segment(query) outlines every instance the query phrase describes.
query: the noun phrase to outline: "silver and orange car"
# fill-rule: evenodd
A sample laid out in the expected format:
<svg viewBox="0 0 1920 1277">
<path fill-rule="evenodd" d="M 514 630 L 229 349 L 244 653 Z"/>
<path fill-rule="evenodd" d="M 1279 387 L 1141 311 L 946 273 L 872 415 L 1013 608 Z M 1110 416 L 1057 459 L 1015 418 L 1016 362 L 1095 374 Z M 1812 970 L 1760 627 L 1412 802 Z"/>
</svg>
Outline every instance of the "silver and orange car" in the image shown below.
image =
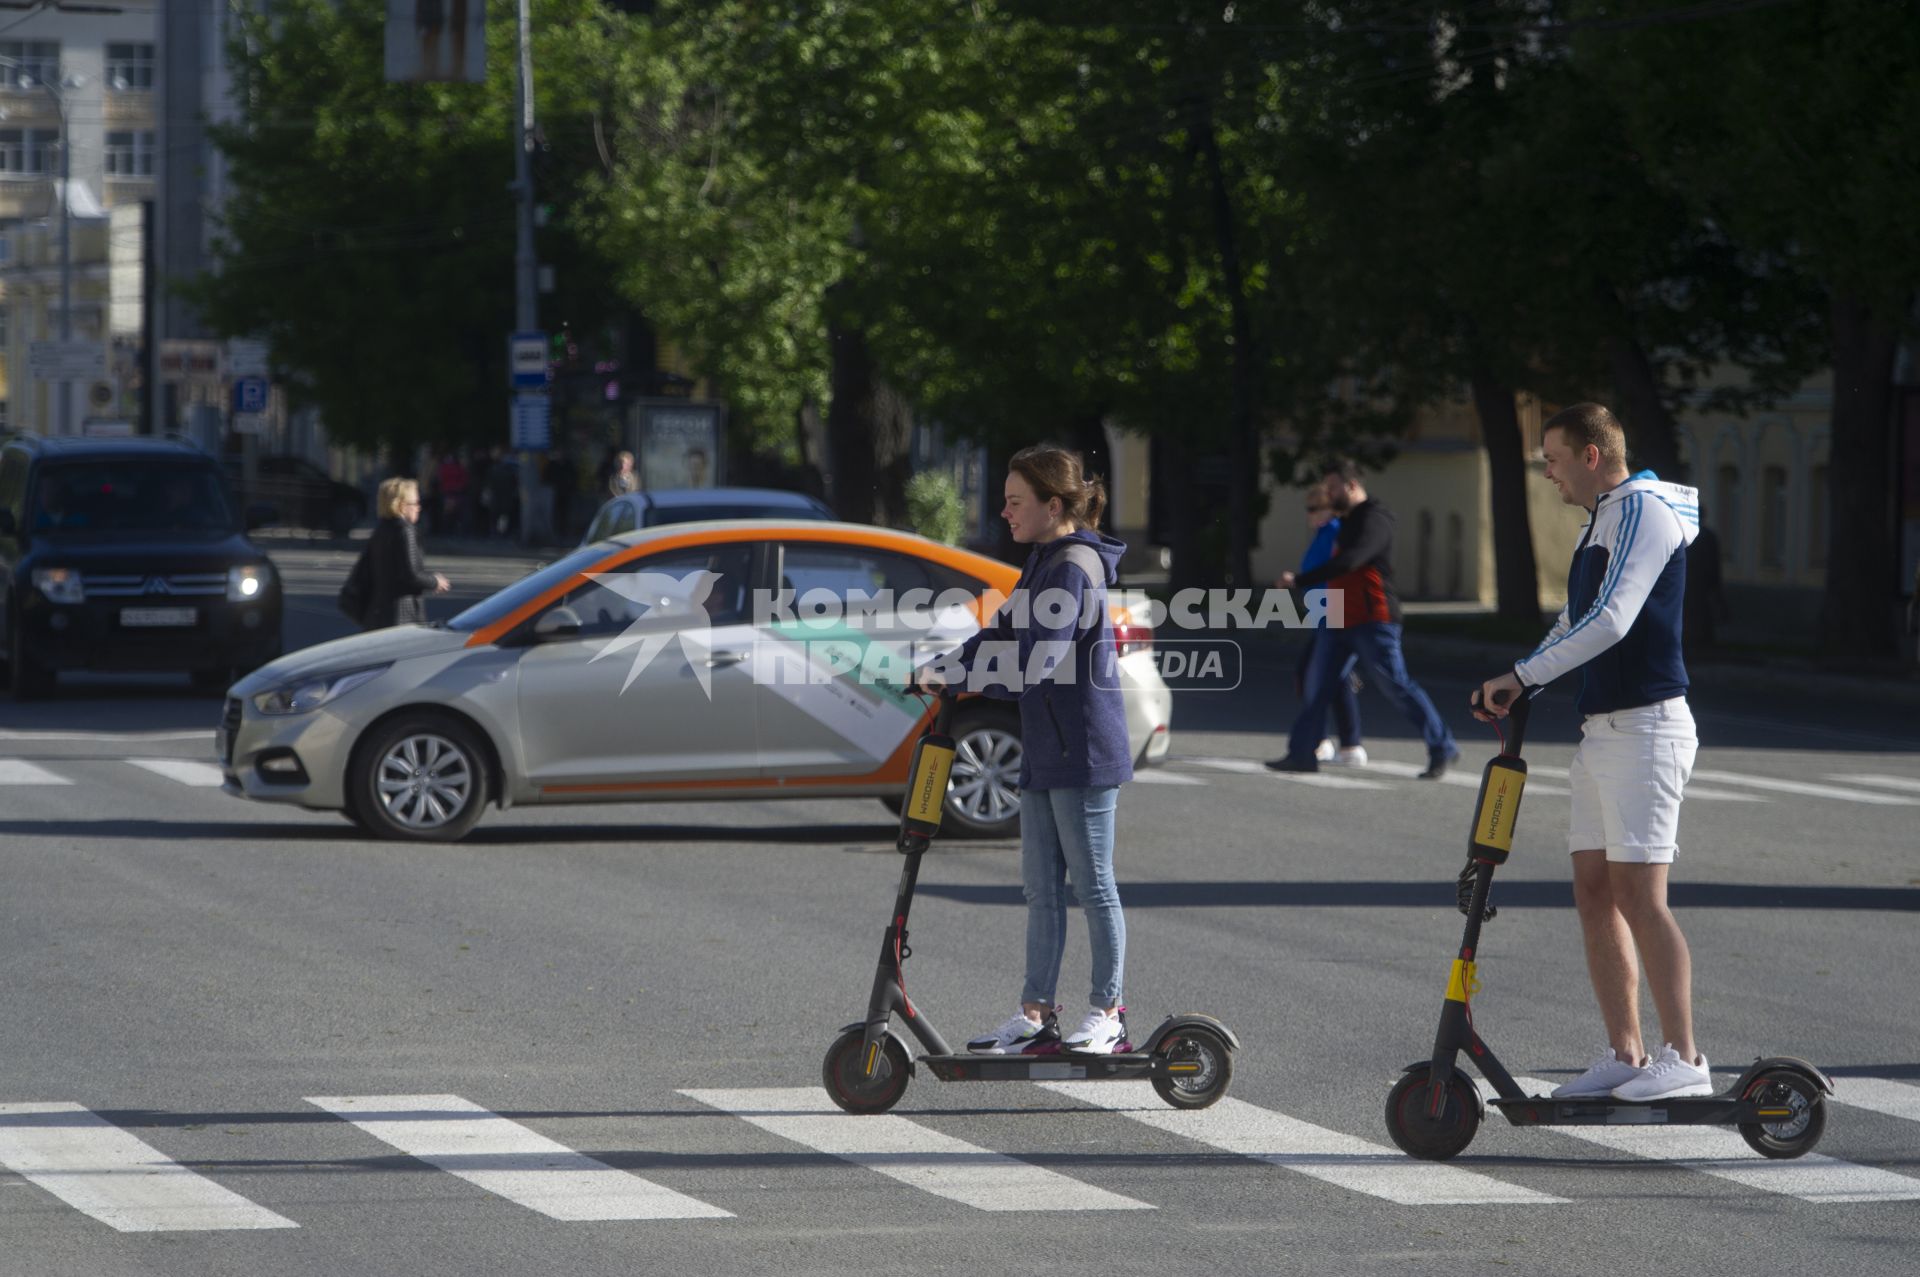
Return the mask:
<svg viewBox="0 0 1920 1277">
<path fill-rule="evenodd" d="M 909 534 L 857 524 L 755 520 L 666 525 L 582 546 L 438 626 L 399 626 L 319 644 L 267 664 L 231 688 L 216 743 L 229 794 L 345 813 L 374 835 L 452 841 L 470 831 L 487 806 L 740 797 L 871 796 L 896 805 L 905 788 L 910 751 L 928 716 L 920 698 L 903 690 L 905 667 L 964 641 L 1016 583 L 1018 571 L 1000 562 Z M 1020 747 L 1017 709 L 1009 702 L 974 696 L 958 706 L 948 820 L 961 832 L 1000 837 L 1017 829 Z M 1131 743 L 1142 764 L 1164 759 L 1170 743 L 1171 694 L 1153 662 L 1151 630 L 1117 607 L 1114 633 Z"/>
</svg>

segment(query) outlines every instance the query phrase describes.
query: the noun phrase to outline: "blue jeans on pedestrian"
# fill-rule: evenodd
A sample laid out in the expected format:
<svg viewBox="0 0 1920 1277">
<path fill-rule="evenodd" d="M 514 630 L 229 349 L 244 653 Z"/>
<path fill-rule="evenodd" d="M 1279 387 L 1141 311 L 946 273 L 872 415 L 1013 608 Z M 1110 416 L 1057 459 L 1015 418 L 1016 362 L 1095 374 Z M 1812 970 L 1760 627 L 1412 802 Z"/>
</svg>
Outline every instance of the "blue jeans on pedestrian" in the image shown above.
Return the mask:
<svg viewBox="0 0 1920 1277">
<path fill-rule="evenodd" d="M 1359 658 L 1351 654 L 1338 673 L 1330 704 L 1339 743 L 1344 748 L 1357 748 L 1363 741 L 1358 698 L 1350 679 Z M 1323 631 L 1311 632 L 1296 664 L 1296 693 L 1304 699 L 1307 671 Z"/>
<path fill-rule="evenodd" d="M 1312 760 L 1319 741 L 1324 738 L 1328 709 L 1350 654 L 1359 656 L 1374 683 L 1421 734 L 1430 755 L 1457 753 L 1453 736 L 1424 691 L 1409 676 L 1401 649 L 1401 627 L 1398 623 L 1371 622 L 1338 629 L 1328 629 L 1318 634 L 1305 679 L 1304 705 L 1291 730 L 1287 757 L 1301 761 Z"/>
<path fill-rule="evenodd" d="M 1088 1005 L 1109 1008 L 1120 1004 L 1125 950 L 1125 923 L 1112 868 L 1118 786 L 1088 788 L 1025 789 L 1021 794 L 1023 892 L 1028 905 L 1026 972 L 1021 1002 L 1052 1006 L 1065 948 L 1067 921 L 1067 883 L 1069 875 L 1087 921 L 1092 950 L 1092 985 Z"/>
</svg>

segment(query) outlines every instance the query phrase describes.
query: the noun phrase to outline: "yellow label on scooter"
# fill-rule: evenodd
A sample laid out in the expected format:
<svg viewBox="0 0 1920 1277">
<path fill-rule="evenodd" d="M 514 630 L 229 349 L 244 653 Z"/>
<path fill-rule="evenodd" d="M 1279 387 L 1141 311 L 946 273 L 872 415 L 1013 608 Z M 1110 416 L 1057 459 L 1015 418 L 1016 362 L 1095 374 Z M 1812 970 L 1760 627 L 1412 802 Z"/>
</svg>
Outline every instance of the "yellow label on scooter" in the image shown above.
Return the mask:
<svg viewBox="0 0 1920 1277">
<path fill-rule="evenodd" d="M 1527 778 L 1525 760 L 1500 756 L 1489 761 L 1481 784 L 1469 854 L 1495 864 L 1504 863 L 1511 851 L 1518 810 Z"/>
<path fill-rule="evenodd" d="M 901 850 L 907 850 L 909 836 L 922 840 L 931 838 L 939 830 L 955 749 L 951 738 L 929 732 L 918 742 L 911 762 L 909 786 L 902 809 L 901 832 Z"/>
<path fill-rule="evenodd" d="M 1471 995 L 1478 987 L 1475 963 L 1457 959 L 1453 963 L 1446 993 L 1446 1000 L 1465 1003 L 1469 1001 Z"/>
</svg>

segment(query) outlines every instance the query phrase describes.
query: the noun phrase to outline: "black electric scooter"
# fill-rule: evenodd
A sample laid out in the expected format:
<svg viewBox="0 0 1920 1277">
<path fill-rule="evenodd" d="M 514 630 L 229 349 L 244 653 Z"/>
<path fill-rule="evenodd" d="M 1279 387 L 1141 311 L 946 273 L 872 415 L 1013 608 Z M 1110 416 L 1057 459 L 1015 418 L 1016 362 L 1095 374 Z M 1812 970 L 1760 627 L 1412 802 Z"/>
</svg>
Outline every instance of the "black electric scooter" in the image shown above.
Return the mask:
<svg viewBox="0 0 1920 1277">
<path fill-rule="evenodd" d="M 1470 1001 L 1477 988 L 1476 956 L 1482 922 L 1495 916 L 1488 899 L 1495 868 L 1508 859 L 1527 768 L 1521 754 L 1532 692 L 1514 701 L 1507 717 L 1512 736 L 1483 772 L 1467 863 L 1459 878 L 1459 904 L 1467 919 L 1459 953 L 1453 964 L 1432 1056 L 1408 1066 L 1387 1097 L 1385 1116 L 1391 1138 L 1404 1152 L 1421 1159 L 1446 1160 L 1470 1144 L 1486 1111 L 1480 1091 L 1456 1061 L 1462 1051 L 1497 1093 L 1491 1102 L 1514 1126 L 1735 1124 L 1750 1147 L 1768 1158 L 1791 1159 L 1812 1151 L 1823 1133 L 1832 1082 L 1815 1066 L 1791 1056 L 1757 1059 L 1725 1093 L 1634 1103 L 1609 1097 L 1560 1099 L 1526 1094 L 1477 1035 Z"/>
<path fill-rule="evenodd" d="M 1160 1097 L 1175 1108 L 1196 1109 L 1209 1106 L 1226 1094 L 1239 1039 L 1214 1017 L 1192 1014 L 1167 1018 L 1137 1048 L 1125 1036 L 1113 1054 L 1078 1053 L 1062 1049 L 1057 1034 L 1020 1054 L 955 1053 L 904 991 L 903 967 L 909 955 L 907 923 L 922 860 L 940 826 L 955 747 L 949 731 L 954 696 L 943 692 L 932 725 L 917 743 L 910 769 L 910 784 L 902 809 L 897 848 L 905 857 L 891 922 L 886 930 L 865 1020 L 845 1026 L 824 1057 L 822 1076 L 828 1095 L 842 1110 L 859 1115 L 886 1112 L 900 1100 L 917 1065 L 922 1065 L 943 1081 L 1109 1080 L 1147 1077 Z M 925 1052 L 915 1061 L 890 1023 L 896 1012 Z"/>
</svg>

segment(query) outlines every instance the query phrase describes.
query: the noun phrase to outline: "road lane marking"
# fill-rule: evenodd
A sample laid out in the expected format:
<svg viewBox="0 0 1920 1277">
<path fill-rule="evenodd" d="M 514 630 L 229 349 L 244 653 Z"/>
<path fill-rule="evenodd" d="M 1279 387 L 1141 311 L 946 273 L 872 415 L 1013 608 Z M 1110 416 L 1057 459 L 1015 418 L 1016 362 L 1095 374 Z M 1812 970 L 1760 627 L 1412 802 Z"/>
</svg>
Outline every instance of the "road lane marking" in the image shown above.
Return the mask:
<svg viewBox="0 0 1920 1277">
<path fill-rule="evenodd" d="M 188 731 L 145 731 L 99 732 L 27 729 L 0 730 L 0 741 L 72 741 L 114 743 L 175 741 L 194 741 L 203 742 L 211 739 L 215 730 L 210 727 Z"/>
<path fill-rule="evenodd" d="M 216 765 L 192 760 L 163 758 L 131 758 L 124 760 L 134 766 L 184 785 L 196 787 L 220 787 L 224 781 L 222 770 Z"/>
<path fill-rule="evenodd" d="M 1041 1082 L 1041 1087 L 1201 1144 L 1294 1171 L 1342 1188 L 1404 1205 L 1557 1204 L 1568 1200 L 1511 1184 L 1452 1165 L 1414 1161 L 1393 1148 L 1317 1126 L 1229 1097 L 1201 1110 L 1174 1110 L 1159 1099 L 1148 1081 L 1119 1082 Z"/>
<path fill-rule="evenodd" d="M 1384 783 L 1343 776 L 1333 776 L 1318 772 L 1301 773 L 1275 772 L 1257 760 L 1213 757 L 1188 757 L 1182 761 L 1216 770 L 1283 780 L 1330 789 L 1373 790 L 1384 790 L 1392 787 Z"/>
<path fill-rule="evenodd" d="M 1710 1125 L 1553 1126 L 1555 1133 L 1641 1158 L 1674 1165 L 1748 1187 L 1818 1203 L 1878 1202 L 1920 1200 L 1920 1180 L 1814 1153 L 1790 1160 L 1769 1159 L 1752 1149 L 1732 1127 Z M 1536 1078 L 1516 1077 L 1516 1082 L 1530 1094 L 1546 1094 L 1554 1085 Z M 1478 1080 L 1482 1094 L 1491 1097 L 1492 1087 Z"/>
<path fill-rule="evenodd" d="M 109 1123 L 77 1103 L 0 1103 L 0 1163 L 78 1210 L 120 1232 L 198 1231 L 295 1228 L 299 1225 L 172 1161 L 133 1135 Z"/>
<path fill-rule="evenodd" d="M 33 763 L 18 759 L 0 759 L 0 785 L 40 786 L 59 785 L 71 785 L 73 782 Z"/>
<path fill-rule="evenodd" d="M 1920 806 L 1920 796 L 1913 797 L 1800 781 L 1715 770 L 1696 769 L 1692 774 L 1693 779 L 1787 793 L 1874 805 Z"/>
<path fill-rule="evenodd" d="M 1204 779 L 1165 771 L 1135 770 L 1133 780 L 1140 783 L 1185 786 L 1202 786 L 1207 783 Z"/>
<path fill-rule="evenodd" d="M 1149 1210 L 1152 1206 L 951 1137 L 897 1115 L 848 1115 L 835 1106 L 820 1087 L 795 1088 L 681 1090 L 679 1094 L 736 1117 L 784 1139 L 870 1169 L 909 1186 L 985 1211 L 1074 1211 Z"/>
<path fill-rule="evenodd" d="M 1920 1086 L 1887 1079 L 1867 1077 L 1834 1078 L 1836 1092 L 1834 1098 L 1838 1103 L 1920 1123 Z"/>
<path fill-rule="evenodd" d="M 1920 794 L 1920 779 L 1881 774 L 1828 774 L 1827 778 L 1831 780 L 1845 781 L 1877 787 Z"/>
<path fill-rule="evenodd" d="M 1721 790 L 1695 784 L 1690 781 L 1684 792 L 1684 798 L 1724 801 L 1765 803 L 1767 799 L 1759 795 L 1729 790 Z M 1568 779 L 1570 775 L 1569 769 L 1540 764 L 1529 764 L 1529 774 L 1552 777 L 1558 779 Z M 1701 774 L 1696 772 L 1693 776 L 1697 777 Z"/>
<path fill-rule="evenodd" d="M 1376 770 L 1402 778 L 1418 778 L 1424 769 L 1421 765 L 1374 759 L 1366 765 L 1368 770 Z M 1437 778 L 1441 784 L 1478 790 L 1483 780 L 1479 772 L 1449 771 Z M 1570 796 L 1570 790 L 1533 779 L 1532 773 L 1539 769 L 1531 769 L 1525 792 L 1538 794 Z"/>
<path fill-rule="evenodd" d="M 732 1213 L 599 1162 L 456 1095 L 305 1097 L 307 1102 L 341 1117 L 386 1144 L 491 1193 L 560 1221 L 586 1221 L 730 1218 Z"/>
</svg>

